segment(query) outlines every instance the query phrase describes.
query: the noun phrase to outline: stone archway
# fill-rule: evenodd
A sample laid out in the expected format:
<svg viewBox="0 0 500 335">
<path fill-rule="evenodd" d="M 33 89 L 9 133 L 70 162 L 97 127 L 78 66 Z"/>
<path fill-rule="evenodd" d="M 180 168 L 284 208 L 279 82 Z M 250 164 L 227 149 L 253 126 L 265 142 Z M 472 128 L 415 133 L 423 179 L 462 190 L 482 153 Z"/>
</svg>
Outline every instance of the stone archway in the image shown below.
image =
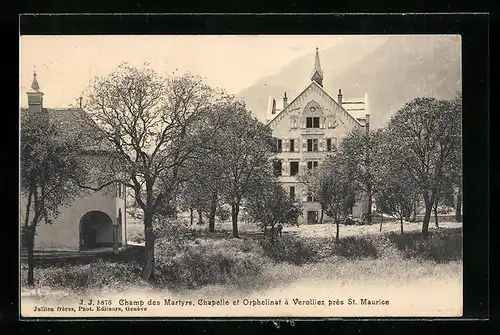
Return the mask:
<svg viewBox="0 0 500 335">
<path fill-rule="evenodd" d="M 114 229 L 112 223 L 112 219 L 105 213 L 101 211 L 90 211 L 83 215 L 80 221 L 80 249 L 89 249 L 112 246 L 113 244 Z"/>
</svg>

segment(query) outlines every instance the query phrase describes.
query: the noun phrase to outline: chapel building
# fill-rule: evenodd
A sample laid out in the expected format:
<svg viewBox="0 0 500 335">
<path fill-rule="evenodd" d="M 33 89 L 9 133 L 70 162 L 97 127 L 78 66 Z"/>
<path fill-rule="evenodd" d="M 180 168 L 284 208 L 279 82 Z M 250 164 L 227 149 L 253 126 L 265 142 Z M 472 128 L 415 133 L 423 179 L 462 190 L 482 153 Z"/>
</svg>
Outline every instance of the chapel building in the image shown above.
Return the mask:
<svg viewBox="0 0 500 335">
<path fill-rule="evenodd" d="M 109 186 L 99 191 L 85 190 L 68 205 L 59 207 L 60 214 L 51 224 L 41 223 L 37 225 L 34 250 L 62 250 L 77 251 L 116 246 L 123 246 L 127 245 L 126 232 L 126 216 L 125 203 L 126 191 L 124 185 L 116 183 Z M 43 94 L 40 90 L 35 73 L 31 87 L 31 91 L 27 92 L 28 98 L 28 108 L 20 108 L 21 120 L 23 115 L 32 111 L 45 112 L 49 121 L 57 124 L 61 133 L 85 134 L 84 138 L 90 138 L 100 130 L 90 119 L 89 115 L 81 108 L 44 108 L 43 103 Z M 99 163 L 109 159 L 112 154 L 112 148 L 110 144 L 99 140 L 85 142 L 84 149 L 81 153 L 84 159 L 91 160 L 94 169 L 91 173 L 99 173 Z M 21 229 L 24 222 L 27 203 L 26 197 L 20 196 L 20 219 Z"/>
</svg>

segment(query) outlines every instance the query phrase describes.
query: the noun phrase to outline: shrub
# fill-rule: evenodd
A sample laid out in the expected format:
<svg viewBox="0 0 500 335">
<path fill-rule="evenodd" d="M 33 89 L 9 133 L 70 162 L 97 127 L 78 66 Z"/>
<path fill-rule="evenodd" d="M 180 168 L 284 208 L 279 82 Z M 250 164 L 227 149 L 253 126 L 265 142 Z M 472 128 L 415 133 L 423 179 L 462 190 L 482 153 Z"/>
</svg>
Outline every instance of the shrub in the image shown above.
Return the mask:
<svg viewBox="0 0 500 335">
<path fill-rule="evenodd" d="M 450 229 L 436 230 L 431 232 L 427 241 L 422 239 L 420 232 L 412 232 L 401 235 L 393 232 L 388 235 L 388 237 L 391 241 L 403 254 L 407 258 L 417 258 L 427 260 L 431 260 L 439 263 L 460 260 L 462 259 L 462 237 L 461 228 L 456 228 L 454 229 Z"/>
<path fill-rule="evenodd" d="M 277 238 L 274 243 L 269 239 L 263 239 L 260 244 L 263 250 L 264 255 L 276 262 L 284 262 L 299 265 L 314 261 L 318 258 L 318 252 L 320 248 L 320 243 L 318 243 L 319 239 L 309 238 L 298 238 L 294 236 L 282 236 L 284 237 Z"/>
<path fill-rule="evenodd" d="M 195 288 L 207 285 L 216 284 L 235 285 L 239 287 L 245 287 L 252 283 L 252 278 L 261 271 L 264 261 L 257 255 L 229 249 L 217 248 L 206 244 L 196 243 L 185 247 L 183 251 L 168 256 L 162 252 L 156 260 L 159 284 L 168 286 L 173 289 L 184 288 Z"/>
<path fill-rule="evenodd" d="M 142 243 L 145 241 L 144 234 L 144 225 L 141 223 L 133 223 L 127 225 L 127 240 L 130 241 L 137 243 Z"/>
<path fill-rule="evenodd" d="M 141 284 L 139 275 L 141 267 L 136 263 L 119 263 L 100 260 L 84 265 L 78 264 L 69 264 L 57 266 L 45 266 L 35 267 L 35 276 L 36 286 L 41 287 L 48 287 L 56 289 L 70 289 L 76 291 L 82 291 L 88 289 L 119 289 L 124 288 L 132 284 Z M 26 270 L 22 271 L 22 283 L 26 286 Z"/>
<path fill-rule="evenodd" d="M 355 258 L 368 257 L 377 258 L 378 254 L 377 248 L 372 238 L 366 237 L 350 236 L 332 242 L 332 246 L 331 250 L 333 255 L 349 258 Z"/>
</svg>

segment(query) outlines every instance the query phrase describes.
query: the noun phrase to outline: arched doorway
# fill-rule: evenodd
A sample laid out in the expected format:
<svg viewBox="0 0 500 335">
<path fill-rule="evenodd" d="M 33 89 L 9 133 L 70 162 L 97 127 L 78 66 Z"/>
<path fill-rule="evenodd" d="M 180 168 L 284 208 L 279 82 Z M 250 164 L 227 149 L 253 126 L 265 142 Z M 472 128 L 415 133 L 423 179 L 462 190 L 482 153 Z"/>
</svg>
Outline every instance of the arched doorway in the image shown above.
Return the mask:
<svg viewBox="0 0 500 335">
<path fill-rule="evenodd" d="M 113 246 L 113 239 L 114 231 L 111 218 L 105 213 L 101 211 L 90 211 L 83 215 L 80 221 L 80 249 L 89 249 L 108 246 Z"/>
</svg>

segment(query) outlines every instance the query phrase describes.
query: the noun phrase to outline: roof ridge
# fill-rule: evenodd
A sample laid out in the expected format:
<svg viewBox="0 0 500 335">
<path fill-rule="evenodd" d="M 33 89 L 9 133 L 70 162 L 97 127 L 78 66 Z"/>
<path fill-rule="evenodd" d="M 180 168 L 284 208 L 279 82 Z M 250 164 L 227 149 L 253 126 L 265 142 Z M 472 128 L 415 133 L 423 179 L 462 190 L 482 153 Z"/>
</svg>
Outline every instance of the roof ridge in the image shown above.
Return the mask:
<svg viewBox="0 0 500 335">
<path fill-rule="evenodd" d="M 310 86 L 314 84 L 319 88 L 339 107 L 343 110 L 346 115 L 347 113 L 348 117 L 350 117 L 356 122 L 360 125 L 363 126 L 363 124 L 357 120 L 357 118 L 352 115 L 340 104 L 320 85 L 315 81 L 311 81 L 311 83 L 304 88 L 291 102 L 278 113 L 276 114 L 274 118 L 268 121 L 267 124 L 269 125 L 294 102 L 297 98 L 305 92 Z"/>
</svg>

